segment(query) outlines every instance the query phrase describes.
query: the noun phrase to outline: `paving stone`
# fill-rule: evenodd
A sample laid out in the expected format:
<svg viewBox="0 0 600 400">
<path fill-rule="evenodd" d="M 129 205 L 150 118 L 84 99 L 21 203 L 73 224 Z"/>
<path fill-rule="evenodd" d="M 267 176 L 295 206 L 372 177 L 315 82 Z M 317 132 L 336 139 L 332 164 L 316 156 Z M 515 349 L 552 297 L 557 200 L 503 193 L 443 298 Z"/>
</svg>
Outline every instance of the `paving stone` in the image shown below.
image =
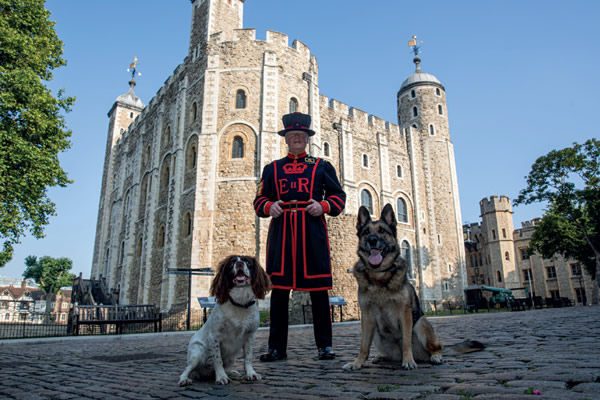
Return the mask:
<svg viewBox="0 0 600 400">
<path fill-rule="evenodd" d="M 187 387 L 178 387 L 178 378 L 185 366 L 187 344 L 193 333 L 168 333 L 136 335 L 0 341 L 0 351 L 5 361 L 0 361 L 0 398 L 13 399 L 136 399 L 282 399 L 408 399 L 451 400 L 472 399 L 499 400 L 572 399 L 576 400 L 597 399 L 600 392 L 600 348 L 596 340 L 600 327 L 600 306 L 536 310 L 514 313 L 473 314 L 429 318 L 442 342 L 446 344 L 457 343 L 467 338 L 480 340 L 488 346 L 483 352 L 447 357 L 442 365 L 419 364 L 417 370 L 403 371 L 398 363 L 388 362 L 377 364 L 367 363 L 363 369 L 356 371 L 343 371 L 342 366 L 356 358 L 360 341 L 360 323 L 334 324 L 334 350 L 338 355 L 335 361 L 317 361 L 311 326 L 290 328 L 288 359 L 282 362 L 261 363 L 257 356 L 267 348 L 268 330 L 260 329 L 256 335 L 254 367 L 263 379 L 254 383 L 235 378 L 228 386 L 216 385 L 213 379 L 194 383 Z M 540 390 L 541 396 L 525 394 L 529 388 Z M 237 371 L 244 371 L 241 359 L 236 366 Z"/>
</svg>

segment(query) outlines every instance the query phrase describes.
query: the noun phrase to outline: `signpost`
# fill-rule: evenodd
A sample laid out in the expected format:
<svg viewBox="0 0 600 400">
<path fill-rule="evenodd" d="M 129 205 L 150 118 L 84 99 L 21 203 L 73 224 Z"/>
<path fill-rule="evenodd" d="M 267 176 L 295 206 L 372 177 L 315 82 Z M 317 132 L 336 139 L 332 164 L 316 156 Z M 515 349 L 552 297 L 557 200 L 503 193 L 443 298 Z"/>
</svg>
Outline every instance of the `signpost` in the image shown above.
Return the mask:
<svg viewBox="0 0 600 400">
<path fill-rule="evenodd" d="M 165 274 L 188 275 L 188 293 L 187 300 L 188 298 L 186 325 L 186 329 L 190 330 L 191 301 L 191 291 L 192 275 L 209 276 L 214 276 L 215 271 L 210 268 L 165 268 Z"/>
</svg>

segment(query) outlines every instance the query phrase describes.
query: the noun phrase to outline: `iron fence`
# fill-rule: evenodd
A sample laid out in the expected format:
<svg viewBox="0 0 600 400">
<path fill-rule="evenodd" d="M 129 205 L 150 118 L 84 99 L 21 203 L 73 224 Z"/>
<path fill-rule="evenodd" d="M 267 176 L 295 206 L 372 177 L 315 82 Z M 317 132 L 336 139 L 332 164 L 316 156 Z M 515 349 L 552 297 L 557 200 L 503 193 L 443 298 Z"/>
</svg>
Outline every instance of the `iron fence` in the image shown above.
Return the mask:
<svg viewBox="0 0 600 400">
<path fill-rule="evenodd" d="M 64 323 L 58 323 L 51 321 L 47 323 L 35 323 L 31 321 L 0 322 L 0 339 L 34 338 L 39 337 L 53 337 L 70 336 L 74 334 L 72 320 L 70 319 Z M 186 325 L 187 311 L 170 311 L 161 313 L 162 319 L 162 332 L 177 331 L 186 331 Z M 113 324 L 105 325 L 88 325 L 80 327 L 79 335 L 109 335 L 117 333 L 117 326 Z M 121 327 L 123 334 L 144 333 L 154 332 L 154 324 L 151 322 L 142 322 L 138 323 L 129 323 Z M 204 315 L 203 311 L 193 309 L 190 314 L 191 330 L 197 330 L 202 326 L 204 319 Z"/>
</svg>

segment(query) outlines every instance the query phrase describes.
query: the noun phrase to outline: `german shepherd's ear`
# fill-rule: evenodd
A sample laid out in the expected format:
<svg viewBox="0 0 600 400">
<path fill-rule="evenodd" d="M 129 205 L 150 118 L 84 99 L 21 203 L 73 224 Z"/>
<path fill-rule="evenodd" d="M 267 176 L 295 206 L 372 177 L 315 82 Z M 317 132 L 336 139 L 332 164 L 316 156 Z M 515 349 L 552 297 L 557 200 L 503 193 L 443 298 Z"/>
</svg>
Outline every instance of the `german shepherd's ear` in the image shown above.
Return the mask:
<svg viewBox="0 0 600 400">
<path fill-rule="evenodd" d="M 396 236 L 396 227 L 397 223 L 395 215 L 395 213 L 392 206 L 388 203 L 389 204 L 386 204 L 381 213 L 381 215 L 380 219 L 384 222 L 392 229 L 394 236 Z"/>
<path fill-rule="evenodd" d="M 361 206 L 358 213 L 356 228 L 357 230 L 357 234 L 360 238 L 360 233 L 362 229 L 367 223 L 371 221 L 370 213 L 366 207 L 362 206 Z"/>
</svg>

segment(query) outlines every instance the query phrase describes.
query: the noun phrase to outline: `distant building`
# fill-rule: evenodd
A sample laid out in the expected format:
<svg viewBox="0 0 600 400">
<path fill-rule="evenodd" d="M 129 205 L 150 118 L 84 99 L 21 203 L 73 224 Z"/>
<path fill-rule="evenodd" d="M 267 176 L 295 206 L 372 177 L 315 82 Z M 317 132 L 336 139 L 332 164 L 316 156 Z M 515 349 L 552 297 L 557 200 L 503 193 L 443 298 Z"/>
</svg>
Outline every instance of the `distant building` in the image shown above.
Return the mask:
<svg viewBox="0 0 600 400">
<path fill-rule="evenodd" d="M 37 324 L 43 321 L 46 308 L 46 292 L 40 289 L 28 286 L 28 280 L 21 280 L 21 286 L 0 286 L 0 323 L 23 322 Z M 52 319 L 56 322 L 66 324 L 68 320 L 68 316 L 71 305 L 71 289 L 61 289 L 56 295 L 52 295 L 51 310 Z"/>
<path fill-rule="evenodd" d="M 578 261 L 557 255 L 549 259 L 544 259 L 538 252 L 528 257 L 527 250 L 536 225 L 540 219 L 522 222 L 522 228 L 514 229 L 510 199 L 505 196 L 491 196 L 480 201 L 482 223 L 463 224 L 468 284 L 481 284 L 509 289 L 524 288 L 534 296 L 545 298 L 556 298 L 565 297 L 577 304 L 587 304 L 590 291 L 585 288 L 591 288 L 592 280 Z"/>
</svg>

